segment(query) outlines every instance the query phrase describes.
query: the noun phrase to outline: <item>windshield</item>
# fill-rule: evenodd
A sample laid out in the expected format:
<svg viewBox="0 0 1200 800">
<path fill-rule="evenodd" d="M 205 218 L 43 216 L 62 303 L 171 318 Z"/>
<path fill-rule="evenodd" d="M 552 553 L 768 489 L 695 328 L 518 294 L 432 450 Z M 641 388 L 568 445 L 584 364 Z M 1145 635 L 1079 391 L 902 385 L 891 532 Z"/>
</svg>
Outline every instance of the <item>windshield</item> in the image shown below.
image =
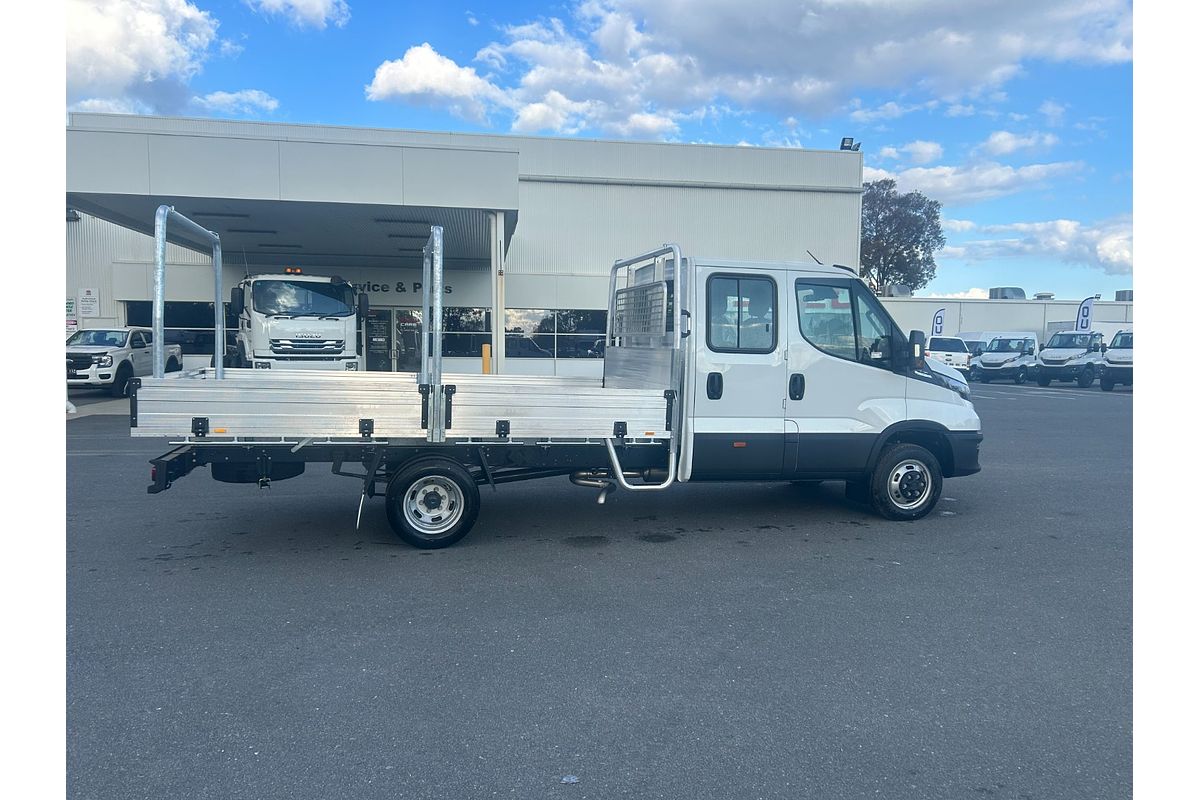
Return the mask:
<svg viewBox="0 0 1200 800">
<path fill-rule="evenodd" d="M 1132 349 L 1133 345 L 1132 332 L 1126 332 L 1124 333 L 1120 333 L 1115 336 L 1109 349 Z"/>
<path fill-rule="evenodd" d="M 949 338 L 935 337 L 930 339 L 927 349 L 936 352 L 967 352 L 966 344 L 961 340 L 956 338 Z"/>
<path fill-rule="evenodd" d="M 258 280 L 253 282 L 252 295 L 253 310 L 266 315 L 309 316 L 348 316 L 354 313 L 353 287 L 345 283 L 338 284 L 308 281 L 278 280 Z"/>
<path fill-rule="evenodd" d="M 999 338 L 994 340 L 988 345 L 987 352 L 1002 352 L 1021 353 L 1028 349 L 1033 347 L 1032 339 Z"/>
<path fill-rule="evenodd" d="M 128 336 L 128 332 L 119 330 L 82 330 L 77 332 L 66 341 L 67 346 L 94 346 L 123 347 Z"/>
<path fill-rule="evenodd" d="M 1090 347 L 1092 335 L 1087 333 L 1056 333 L 1051 338 L 1047 344 L 1047 349 L 1086 349 Z"/>
</svg>

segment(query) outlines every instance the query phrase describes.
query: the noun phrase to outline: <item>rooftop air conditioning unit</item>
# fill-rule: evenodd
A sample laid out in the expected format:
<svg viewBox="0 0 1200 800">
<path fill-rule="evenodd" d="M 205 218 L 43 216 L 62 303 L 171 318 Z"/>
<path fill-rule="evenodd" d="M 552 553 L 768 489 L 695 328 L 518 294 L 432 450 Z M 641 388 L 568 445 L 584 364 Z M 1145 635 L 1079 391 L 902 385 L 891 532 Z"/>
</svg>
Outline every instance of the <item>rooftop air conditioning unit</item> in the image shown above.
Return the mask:
<svg viewBox="0 0 1200 800">
<path fill-rule="evenodd" d="M 889 284 L 884 286 L 884 297 L 912 297 L 911 287 L 903 284 Z"/>
<path fill-rule="evenodd" d="M 1034 300 L 1042 300 L 1046 301 L 1053 300 L 1055 296 L 1053 292 L 1039 292 L 1034 295 Z"/>
<path fill-rule="evenodd" d="M 1127 290 L 1117 290 L 1115 293 L 1115 300 L 1125 302 L 1133 302 L 1133 292 L 1132 288 Z"/>
<path fill-rule="evenodd" d="M 989 299 L 1016 300 L 1025 300 L 1026 296 L 1024 290 L 1018 287 L 993 287 L 989 289 Z"/>
</svg>

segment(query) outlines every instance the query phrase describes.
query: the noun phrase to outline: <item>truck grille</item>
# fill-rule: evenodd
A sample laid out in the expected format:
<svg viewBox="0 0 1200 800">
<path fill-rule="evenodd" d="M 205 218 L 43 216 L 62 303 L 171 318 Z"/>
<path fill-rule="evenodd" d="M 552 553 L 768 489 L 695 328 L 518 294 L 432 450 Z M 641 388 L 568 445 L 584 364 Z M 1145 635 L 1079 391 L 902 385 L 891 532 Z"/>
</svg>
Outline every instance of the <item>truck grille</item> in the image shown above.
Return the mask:
<svg viewBox="0 0 1200 800">
<path fill-rule="evenodd" d="M 89 354 L 67 354 L 67 369 L 83 371 L 89 369 L 92 364 L 92 356 Z"/>
<path fill-rule="evenodd" d="M 331 355 L 343 353 L 345 341 L 333 339 L 303 339 L 271 338 L 270 347 L 273 353 L 284 355 Z"/>
<path fill-rule="evenodd" d="M 1043 362 L 1047 365 L 1061 365 L 1066 363 L 1070 359 L 1066 358 L 1043 358 Z"/>
</svg>

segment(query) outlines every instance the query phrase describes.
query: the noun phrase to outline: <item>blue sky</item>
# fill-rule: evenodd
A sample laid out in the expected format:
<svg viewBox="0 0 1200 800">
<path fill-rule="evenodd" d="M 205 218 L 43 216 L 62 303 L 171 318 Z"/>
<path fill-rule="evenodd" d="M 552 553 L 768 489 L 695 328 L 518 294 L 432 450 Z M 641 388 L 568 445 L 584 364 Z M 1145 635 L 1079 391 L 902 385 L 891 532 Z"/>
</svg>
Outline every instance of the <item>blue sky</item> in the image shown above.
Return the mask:
<svg viewBox="0 0 1200 800">
<path fill-rule="evenodd" d="M 889 176 L 942 202 L 948 245 L 938 256 L 938 277 L 921 294 L 955 295 L 1007 284 L 1074 298 L 1132 287 L 1132 12 L 1128 0 L 704 0 L 591 0 L 551 3 L 403 3 L 340 0 L 67 0 L 67 98 L 68 108 L 405 128 L 835 149 L 843 135 L 862 140 L 867 179 Z"/>
</svg>

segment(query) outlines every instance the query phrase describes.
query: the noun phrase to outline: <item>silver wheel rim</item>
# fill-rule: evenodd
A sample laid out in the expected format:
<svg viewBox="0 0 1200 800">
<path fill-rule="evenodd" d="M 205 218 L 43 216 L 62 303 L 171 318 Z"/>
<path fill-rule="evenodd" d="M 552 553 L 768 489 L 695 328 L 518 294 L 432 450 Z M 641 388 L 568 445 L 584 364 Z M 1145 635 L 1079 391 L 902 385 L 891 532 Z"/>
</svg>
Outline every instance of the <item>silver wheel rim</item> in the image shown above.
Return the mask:
<svg viewBox="0 0 1200 800">
<path fill-rule="evenodd" d="M 432 536 L 443 534 L 454 527 L 462 517 L 465 504 L 462 490 L 451 480 L 441 476 L 432 475 L 420 478 L 409 487 L 402 500 L 402 507 L 405 519 L 412 528 L 423 535 Z"/>
<path fill-rule="evenodd" d="M 896 464 L 890 472 L 888 482 L 889 497 L 896 507 L 903 510 L 908 510 L 918 507 L 928 499 L 932 490 L 931 476 L 925 465 L 920 461 L 909 459 Z"/>
</svg>

